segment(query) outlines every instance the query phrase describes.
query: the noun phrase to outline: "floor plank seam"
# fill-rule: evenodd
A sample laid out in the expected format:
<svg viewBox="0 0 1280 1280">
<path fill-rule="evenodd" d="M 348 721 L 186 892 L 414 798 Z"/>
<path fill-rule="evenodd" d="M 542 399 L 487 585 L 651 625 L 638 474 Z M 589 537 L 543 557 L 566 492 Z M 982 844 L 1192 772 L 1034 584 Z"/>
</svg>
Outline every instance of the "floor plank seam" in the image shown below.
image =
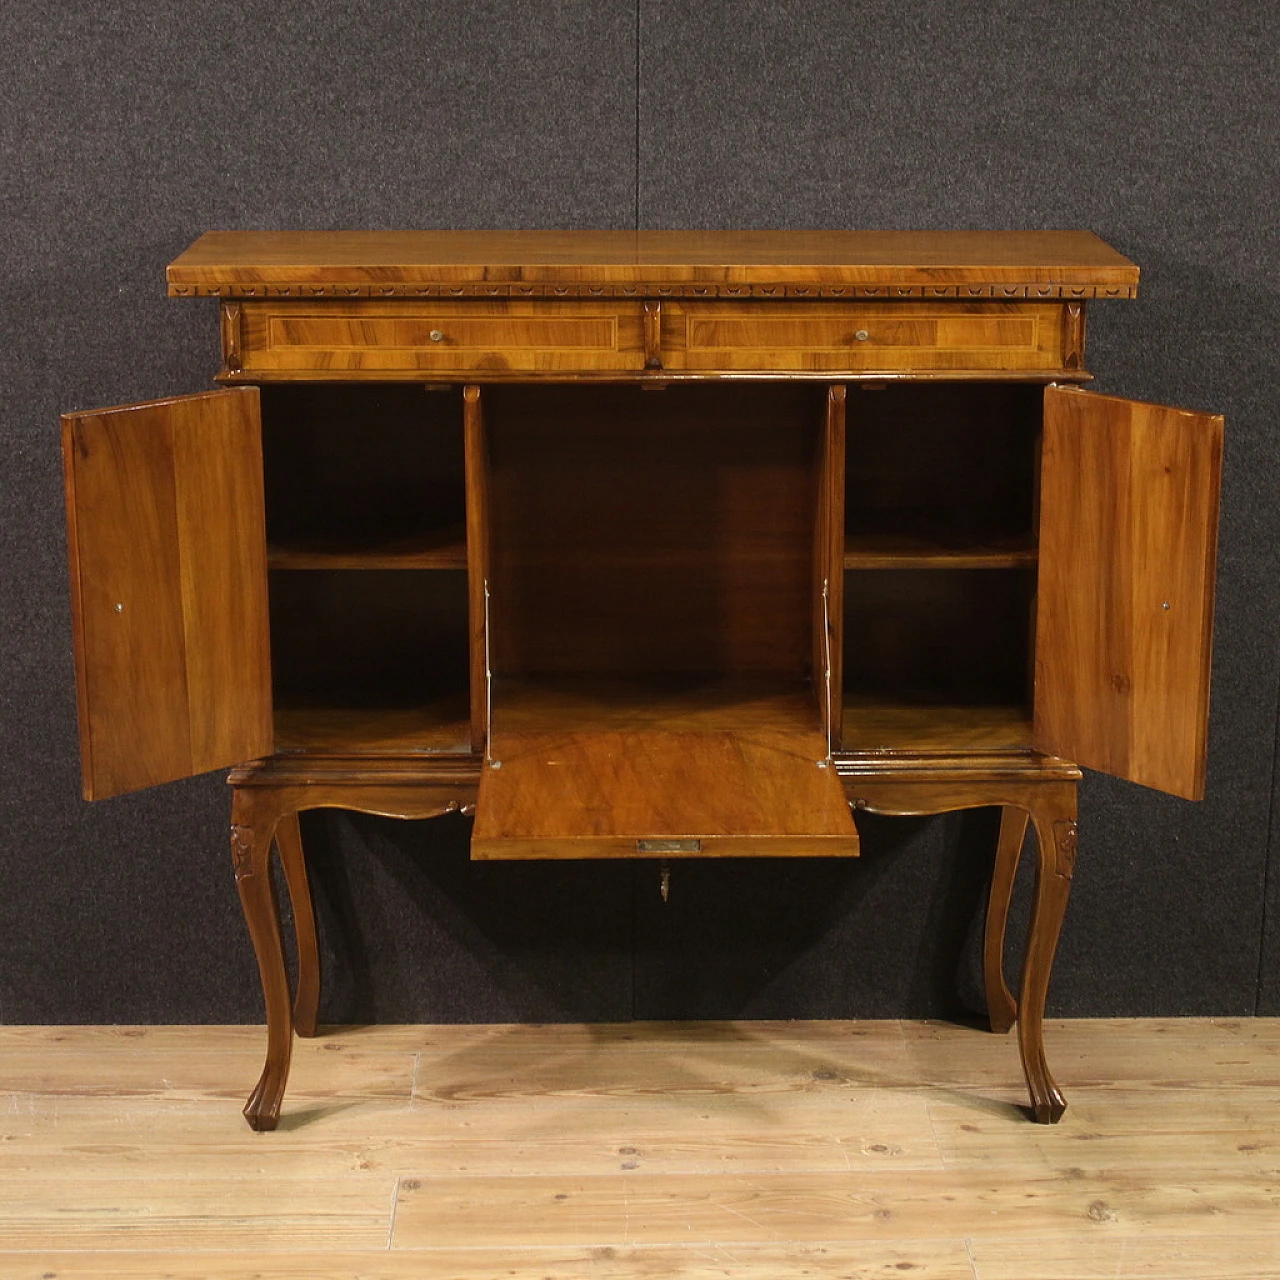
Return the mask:
<svg viewBox="0 0 1280 1280">
<path fill-rule="evenodd" d="M 981 1280 L 979 1270 L 974 1255 L 971 1238 L 967 1237 L 964 1240 L 965 1251 L 973 1274 L 973 1280 Z"/>
<path fill-rule="evenodd" d="M 401 1175 L 396 1175 L 392 1190 L 389 1217 L 389 1222 L 385 1250 L 390 1251 L 392 1247 L 401 1181 Z"/>
<path fill-rule="evenodd" d="M 924 1109 L 933 1143 L 934 1154 L 937 1159 L 940 1170 L 945 1172 L 952 1167 L 948 1160 L 944 1147 L 939 1138 L 931 1101 L 926 1097 L 924 1104 Z"/>
</svg>

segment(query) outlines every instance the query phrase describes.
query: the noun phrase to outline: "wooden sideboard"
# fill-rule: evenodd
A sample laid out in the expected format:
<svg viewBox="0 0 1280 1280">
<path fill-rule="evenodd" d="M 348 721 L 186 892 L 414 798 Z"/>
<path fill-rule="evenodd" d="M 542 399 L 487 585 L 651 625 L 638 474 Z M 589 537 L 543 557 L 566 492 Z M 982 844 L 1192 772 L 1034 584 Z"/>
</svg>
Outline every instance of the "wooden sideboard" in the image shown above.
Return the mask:
<svg viewBox="0 0 1280 1280">
<path fill-rule="evenodd" d="M 987 805 L 1003 809 L 984 940 L 986 991 L 992 1029 L 1016 1027 L 1035 1120 L 1057 1121 L 1066 1105 L 1045 1063 L 1041 1018 L 1076 855 L 1076 788 L 1082 765 L 1193 799 L 1203 794 L 1222 419 L 1083 391 L 1086 304 L 1135 295 L 1138 268 L 1089 233 L 207 233 L 168 267 L 170 294 L 220 300 L 223 390 L 64 417 L 63 430 L 85 797 L 96 799 L 231 765 L 233 865 L 267 1000 L 268 1061 L 244 1111 L 254 1129 L 276 1126 L 294 1035 L 316 1033 L 319 956 L 297 813 L 321 805 L 410 818 L 474 811 L 473 858 L 854 856 L 859 845 L 851 809 L 916 815 Z M 1013 879 L 1029 822 L 1037 832 L 1034 906 L 1017 1000 L 1003 977 L 1004 932 Z M 292 896 L 300 975 L 290 991 L 269 873 L 274 848 Z"/>
</svg>

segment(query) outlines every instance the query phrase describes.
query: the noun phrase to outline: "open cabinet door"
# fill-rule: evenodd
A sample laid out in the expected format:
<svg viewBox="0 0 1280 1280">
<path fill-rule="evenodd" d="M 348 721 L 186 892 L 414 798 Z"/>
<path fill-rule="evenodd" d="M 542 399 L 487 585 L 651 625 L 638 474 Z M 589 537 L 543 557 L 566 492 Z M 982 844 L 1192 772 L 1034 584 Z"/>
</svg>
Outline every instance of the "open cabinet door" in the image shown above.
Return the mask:
<svg viewBox="0 0 1280 1280">
<path fill-rule="evenodd" d="M 268 755 L 273 750 L 260 416 L 257 388 L 240 388 L 63 416 L 62 432 L 83 781 L 86 800 L 108 797 Z"/>
<path fill-rule="evenodd" d="M 1190 799 L 1203 798 L 1206 749 L 1217 526 L 1223 440 L 1223 418 L 1052 386 L 1045 391 L 1035 678 L 1034 746 L 1082 765 Z"/>
</svg>

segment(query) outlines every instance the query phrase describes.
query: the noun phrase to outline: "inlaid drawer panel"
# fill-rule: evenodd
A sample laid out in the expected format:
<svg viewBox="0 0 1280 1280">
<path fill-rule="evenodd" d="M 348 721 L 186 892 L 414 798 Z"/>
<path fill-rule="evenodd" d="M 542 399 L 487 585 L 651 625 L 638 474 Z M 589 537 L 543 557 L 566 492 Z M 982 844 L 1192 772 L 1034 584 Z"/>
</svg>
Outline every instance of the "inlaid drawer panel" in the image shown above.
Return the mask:
<svg viewBox="0 0 1280 1280">
<path fill-rule="evenodd" d="M 642 370 L 645 362 L 641 304 L 564 301 L 439 302 L 248 302 L 224 306 L 224 358 L 230 374 L 372 377 L 422 374 L 621 372 Z"/>
<path fill-rule="evenodd" d="M 662 321 L 662 367 L 674 371 L 722 372 L 745 371 L 846 372 L 1060 370 L 1079 367 L 1080 309 L 1061 304 L 892 302 L 694 302 L 664 303 Z"/>
</svg>

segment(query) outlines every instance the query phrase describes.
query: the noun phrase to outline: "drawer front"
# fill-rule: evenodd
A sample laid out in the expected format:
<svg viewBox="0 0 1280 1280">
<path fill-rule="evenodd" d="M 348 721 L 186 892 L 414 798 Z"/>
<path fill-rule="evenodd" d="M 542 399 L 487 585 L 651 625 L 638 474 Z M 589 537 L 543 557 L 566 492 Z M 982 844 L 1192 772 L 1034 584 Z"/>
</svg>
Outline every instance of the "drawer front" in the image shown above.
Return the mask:
<svg viewBox="0 0 1280 1280">
<path fill-rule="evenodd" d="M 662 354 L 664 369 L 703 372 L 761 371 L 855 373 L 930 371 L 1057 371 L 1078 368 L 1081 310 L 1061 304 L 1003 303 L 873 302 L 864 303 L 763 301 L 664 303 L 662 321 Z"/>
<path fill-rule="evenodd" d="M 622 373 L 643 370 L 645 360 L 641 304 L 566 301 L 434 302 L 277 302 L 225 303 L 223 319 L 225 364 L 230 375 L 379 378 L 436 374 Z"/>
</svg>

